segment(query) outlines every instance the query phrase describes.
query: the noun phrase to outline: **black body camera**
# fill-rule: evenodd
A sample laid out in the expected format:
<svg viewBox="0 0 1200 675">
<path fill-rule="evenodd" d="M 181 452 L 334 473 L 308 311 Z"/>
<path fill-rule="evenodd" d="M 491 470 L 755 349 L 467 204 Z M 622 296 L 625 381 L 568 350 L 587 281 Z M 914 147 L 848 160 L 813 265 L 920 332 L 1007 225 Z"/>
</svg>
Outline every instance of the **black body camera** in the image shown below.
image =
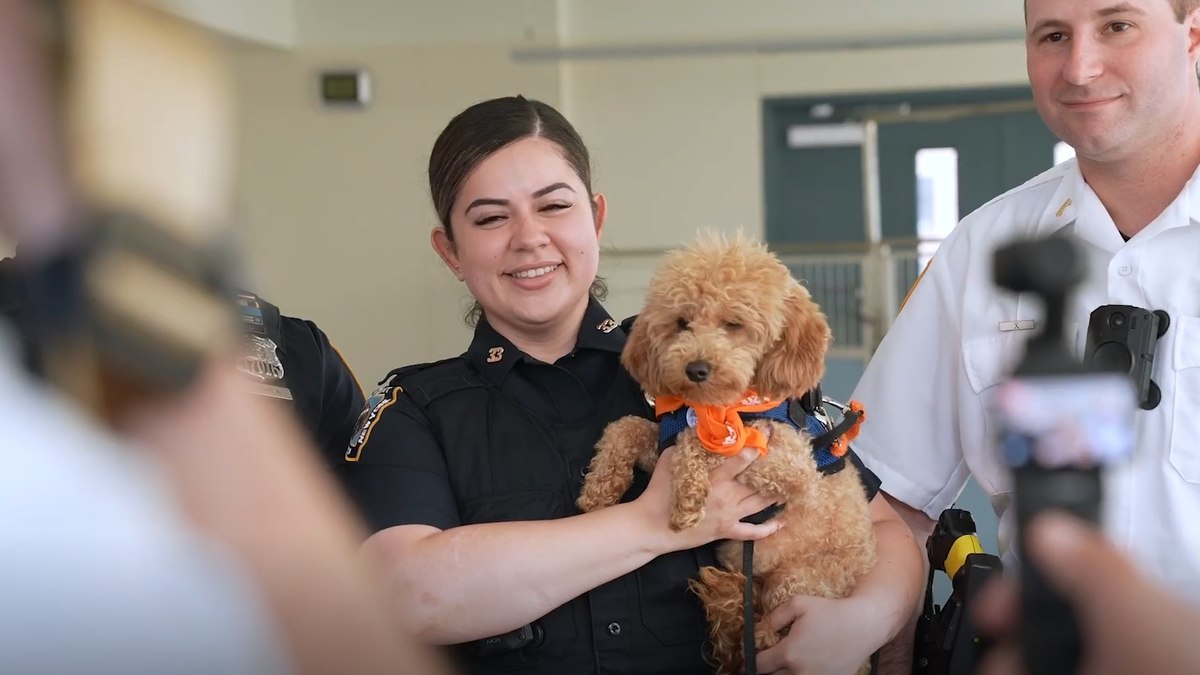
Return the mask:
<svg viewBox="0 0 1200 675">
<path fill-rule="evenodd" d="M 1102 467 L 1129 457 L 1134 446 L 1134 417 L 1139 400 L 1128 370 L 1112 369 L 1100 370 L 1074 359 L 1064 337 L 1067 296 L 1085 276 L 1084 257 L 1073 238 L 1059 234 L 1044 239 L 1018 242 L 995 251 L 993 275 L 997 285 L 1015 292 L 1031 292 L 1039 296 L 1045 305 L 1045 327 L 1026 342 L 1024 354 L 1010 379 L 1000 384 L 990 410 L 995 421 L 997 447 L 1012 472 L 1020 549 L 1025 548 L 1029 523 L 1040 513 L 1050 510 L 1064 511 L 1091 523 L 1099 523 L 1103 494 Z M 1037 566 L 1021 556 L 1021 614 L 1019 634 L 1027 670 L 1033 675 L 1070 675 L 1076 672 L 1084 649 L 1074 609 L 1052 590 Z M 1106 360 L 1122 345 L 1128 345 L 1131 319 L 1138 322 L 1137 340 L 1156 335 L 1157 327 L 1143 314 L 1131 314 L 1124 310 L 1097 312 L 1106 327 L 1104 335 L 1124 334 L 1123 338 L 1097 341 L 1089 354 Z"/>
<path fill-rule="evenodd" d="M 1130 305 L 1104 305 L 1093 311 L 1089 320 L 1084 357 L 1084 363 L 1093 369 L 1128 373 L 1132 377 L 1137 394 L 1139 407 L 1145 410 L 1152 410 L 1161 402 L 1161 391 L 1151 377 L 1157 342 L 1166 332 L 1170 323 L 1168 314 L 1162 310 L 1152 311 Z"/>
</svg>

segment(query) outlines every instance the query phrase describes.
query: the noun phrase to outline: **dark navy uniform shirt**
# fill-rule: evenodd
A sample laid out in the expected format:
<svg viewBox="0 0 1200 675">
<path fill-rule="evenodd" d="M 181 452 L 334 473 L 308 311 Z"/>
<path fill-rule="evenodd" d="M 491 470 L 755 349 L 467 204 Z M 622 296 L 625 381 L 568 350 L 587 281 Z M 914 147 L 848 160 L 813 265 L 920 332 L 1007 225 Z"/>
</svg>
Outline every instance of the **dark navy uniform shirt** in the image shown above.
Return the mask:
<svg viewBox="0 0 1200 675">
<path fill-rule="evenodd" d="M 424 367 L 394 370 L 372 395 L 352 439 L 343 479 L 373 531 L 404 524 L 422 524 L 444 529 L 471 523 L 558 518 L 580 513 L 574 504 L 596 444 L 606 424 L 628 413 L 651 418 L 652 409 L 619 360 L 627 336 L 596 301 L 586 310 L 573 351 L 550 365 L 525 354 L 482 320 L 465 355 Z M 706 622 L 700 602 L 686 587 L 702 565 L 716 565 L 712 545 L 698 549 L 671 553 L 576 598 L 535 623 L 544 635 L 540 644 L 482 658 L 471 644 L 455 648 L 467 673 L 537 673 L 709 674 Z M 625 500 L 633 499 L 644 489 L 649 477 L 640 470 Z"/>
<path fill-rule="evenodd" d="M 279 354 L 286 373 L 290 368 L 292 377 L 285 376 L 294 398 L 294 409 L 316 443 L 326 465 L 340 470 L 349 439 L 365 401 L 361 387 L 339 352 L 334 348 L 326 334 L 313 321 L 282 315 Z"/>
<path fill-rule="evenodd" d="M 362 508 L 372 531 L 403 524 L 425 524 L 445 530 L 462 524 L 448 478 L 449 472 L 438 439 L 431 433 L 425 413 L 401 391 L 395 378 L 389 375 L 372 396 L 349 447 L 346 460 L 365 468 L 346 471 L 347 482 Z M 461 358 L 471 370 L 538 417 L 553 423 L 580 423 L 594 415 L 601 402 L 597 398 L 608 393 L 620 368 L 619 356 L 625 342 L 625 334 L 595 302 L 586 314 L 574 351 L 549 365 L 525 354 L 481 319 L 469 349 Z M 479 424 L 481 419 L 463 418 L 462 424 Z M 604 323 L 607 332 L 597 327 Z"/>
<path fill-rule="evenodd" d="M 244 302 L 252 297 L 262 321 L 262 331 L 258 334 L 249 324 L 245 326 L 247 334 L 267 338 L 274 344 L 279 366 L 282 370 L 282 382 L 276 387 L 262 387 L 258 391 L 287 390 L 281 395 L 290 396 L 293 408 L 299 420 L 321 452 L 323 464 L 340 472 L 347 445 L 365 401 L 361 387 L 346 362 L 333 346 L 325 332 L 312 321 L 280 314 L 278 307 L 250 293 L 241 293 L 238 298 L 245 320 L 247 316 Z"/>
<path fill-rule="evenodd" d="M 326 334 L 312 321 L 281 315 L 277 307 L 252 294 L 244 293 L 238 297 L 253 297 L 263 318 L 263 337 L 271 340 L 283 375 L 281 383 L 299 420 L 321 452 L 323 464 L 339 471 L 351 433 L 364 404 L 362 390 L 349 367 L 330 342 Z M 22 359 L 30 372 L 38 372 L 40 365 L 40 356 L 33 329 L 29 323 L 28 296 L 22 271 L 13 257 L 0 260 L 0 316 L 10 322 L 21 348 Z"/>
</svg>

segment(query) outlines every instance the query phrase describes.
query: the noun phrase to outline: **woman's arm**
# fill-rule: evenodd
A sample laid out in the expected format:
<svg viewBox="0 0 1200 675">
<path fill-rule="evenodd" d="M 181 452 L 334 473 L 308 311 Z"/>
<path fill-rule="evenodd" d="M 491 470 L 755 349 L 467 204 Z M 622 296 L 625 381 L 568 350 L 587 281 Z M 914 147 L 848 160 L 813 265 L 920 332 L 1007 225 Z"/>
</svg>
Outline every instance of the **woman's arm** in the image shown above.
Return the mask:
<svg viewBox="0 0 1200 675">
<path fill-rule="evenodd" d="M 917 600 L 906 625 L 881 651 L 879 662 L 879 675 L 907 675 L 912 672 L 917 621 L 922 604 L 924 589 Z M 922 512 L 886 494 L 881 492 L 895 512 L 908 527 L 919 547 L 923 548 L 933 531 L 935 522 Z M 928 560 L 922 555 L 922 578 L 928 580 Z"/>
<path fill-rule="evenodd" d="M 859 583 L 851 597 L 861 601 L 863 605 L 871 608 L 873 619 L 877 620 L 872 642 L 878 646 L 895 638 L 914 615 L 925 586 L 925 559 L 916 543 L 913 532 L 888 501 L 883 493 L 878 493 L 870 503 L 872 526 L 877 542 L 878 562 Z"/>
<path fill-rule="evenodd" d="M 767 507 L 771 502 L 733 479 L 758 456 L 752 450 L 728 459 L 712 473 L 712 487 L 706 506 L 706 517 L 697 527 L 678 533 L 667 528 L 671 450 L 661 458 L 644 493 L 635 500 L 590 513 L 556 520 L 469 525 L 443 530 L 423 525 L 401 525 L 377 532 L 363 548 L 381 561 L 394 583 L 395 603 L 403 621 L 424 640 L 440 644 L 460 643 L 508 632 L 539 618 L 581 594 L 640 567 L 663 553 L 697 547 L 718 539 L 759 539 L 777 530 L 773 521 L 756 526 L 738 521 Z"/>
</svg>

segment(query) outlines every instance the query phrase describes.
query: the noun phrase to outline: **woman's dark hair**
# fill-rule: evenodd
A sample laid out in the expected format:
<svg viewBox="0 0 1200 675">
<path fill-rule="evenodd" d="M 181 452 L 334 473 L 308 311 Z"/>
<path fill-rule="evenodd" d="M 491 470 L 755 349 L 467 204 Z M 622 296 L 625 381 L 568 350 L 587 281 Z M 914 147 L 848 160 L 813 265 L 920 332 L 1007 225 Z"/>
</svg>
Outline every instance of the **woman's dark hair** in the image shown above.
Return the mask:
<svg viewBox="0 0 1200 675">
<path fill-rule="evenodd" d="M 451 224 L 451 212 L 467 177 L 483 160 L 512 143 L 525 138 L 538 137 L 554 143 L 560 148 L 564 158 L 575 172 L 587 191 L 589 206 L 592 202 L 591 170 L 589 153 L 582 139 L 573 127 L 556 109 L 545 103 L 519 96 L 492 99 L 472 105 L 451 120 L 436 140 L 430 155 L 428 173 L 432 202 L 447 237 L 453 244 L 454 236 Z M 604 280 L 597 276 L 590 290 L 592 297 L 602 299 L 608 294 Z M 468 324 L 474 326 L 484 311 L 477 301 L 467 313 L 465 318 Z"/>
</svg>

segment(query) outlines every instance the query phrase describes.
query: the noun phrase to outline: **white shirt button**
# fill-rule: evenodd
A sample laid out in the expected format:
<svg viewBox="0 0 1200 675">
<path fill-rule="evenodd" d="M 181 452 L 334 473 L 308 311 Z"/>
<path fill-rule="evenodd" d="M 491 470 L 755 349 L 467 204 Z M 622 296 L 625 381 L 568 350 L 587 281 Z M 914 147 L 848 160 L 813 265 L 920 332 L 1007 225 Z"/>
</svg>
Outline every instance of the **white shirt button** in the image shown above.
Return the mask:
<svg viewBox="0 0 1200 675">
<path fill-rule="evenodd" d="M 1132 266 L 1128 264 L 1123 264 L 1118 267 L 1118 275 L 1125 277 L 1129 276 L 1132 272 Z"/>
</svg>

